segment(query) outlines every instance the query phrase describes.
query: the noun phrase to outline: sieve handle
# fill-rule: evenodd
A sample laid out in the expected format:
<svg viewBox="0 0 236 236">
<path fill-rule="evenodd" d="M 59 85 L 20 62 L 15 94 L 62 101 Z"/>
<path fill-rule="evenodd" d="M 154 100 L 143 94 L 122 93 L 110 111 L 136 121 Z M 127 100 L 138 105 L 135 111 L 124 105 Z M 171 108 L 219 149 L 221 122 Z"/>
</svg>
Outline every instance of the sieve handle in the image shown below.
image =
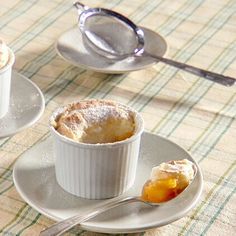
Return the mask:
<svg viewBox="0 0 236 236">
<path fill-rule="evenodd" d="M 231 77 L 216 73 L 206 70 L 195 67 L 184 63 L 179 62 L 169 59 L 165 58 L 145 52 L 144 54 L 151 57 L 156 59 L 159 61 L 175 67 L 183 70 L 198 76 L 204 77 L 206 79 L 220 84 L 226 86 L 230 87 L 236 83 L 236 79 Z"/>
</svg>

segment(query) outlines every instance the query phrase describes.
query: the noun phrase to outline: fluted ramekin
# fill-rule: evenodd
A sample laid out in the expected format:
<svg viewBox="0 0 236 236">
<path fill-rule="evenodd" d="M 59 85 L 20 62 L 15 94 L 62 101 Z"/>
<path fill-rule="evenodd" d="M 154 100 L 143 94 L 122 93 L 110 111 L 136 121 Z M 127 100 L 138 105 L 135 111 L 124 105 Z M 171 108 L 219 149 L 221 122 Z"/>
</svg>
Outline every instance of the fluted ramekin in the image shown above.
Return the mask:
<svg viewBox="0 0 236 236">
<path fill-rule="evenodd" d="M 144 129 L 144 125 L 143 120 L 139 113 L 126 106 L 129 109 L 134 112 L 136 129 L 133 135 L 129 138 L 119 142 L 111 143 L 94 144 L 80 143 L 66 137 L 57 132 L 51 123 L 66 109 L 66 107 L 58 108 L 52 115 L 50 119 L 50 129 L 54 142 L 55 164 L 56 178 L 59 185 L 68 192 L 77 196 L 89 199 L 103 199 L 118 196 L 130 188 L 134 184 L 139 153 L 141 135 Z"/>
<path fill-rule="evenodd" d="M 6 115 L 6 114 L 8 111 L 10 99 L 10 95 L 11 79 L 12 66 L 13 66 L 15 59 L 15 57 L 13 51 L 9 48 L 8 47 L 9 54 L 9 58 L 8 62 L 4 67 L 0 68 L 0 118 L 1 118 Z"/>
</svg>

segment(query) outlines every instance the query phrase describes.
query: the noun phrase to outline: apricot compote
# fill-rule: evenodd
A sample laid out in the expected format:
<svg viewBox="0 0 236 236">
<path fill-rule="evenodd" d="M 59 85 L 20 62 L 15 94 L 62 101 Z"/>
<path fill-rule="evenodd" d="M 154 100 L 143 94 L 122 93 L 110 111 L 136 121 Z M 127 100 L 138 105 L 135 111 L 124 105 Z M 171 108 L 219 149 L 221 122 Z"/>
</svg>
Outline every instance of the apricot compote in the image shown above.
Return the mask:
<svg viewBox="0 0 236 236">
<path fill-rule="evenodd" d="M 194 174 L 193 163 L 185 159 L 184 160 L 172 161 L 167 163 L 163 163 L 158 166 L 153 168 L 151 173 L 150 180 L 147 181 L 143 188 L 142 196 L 143 200 L 154 203 L 159 203 L 163 202 L 168 201 L 174 198 L 184 190 L 189 184 L 193 180 Z"/>
</svg>

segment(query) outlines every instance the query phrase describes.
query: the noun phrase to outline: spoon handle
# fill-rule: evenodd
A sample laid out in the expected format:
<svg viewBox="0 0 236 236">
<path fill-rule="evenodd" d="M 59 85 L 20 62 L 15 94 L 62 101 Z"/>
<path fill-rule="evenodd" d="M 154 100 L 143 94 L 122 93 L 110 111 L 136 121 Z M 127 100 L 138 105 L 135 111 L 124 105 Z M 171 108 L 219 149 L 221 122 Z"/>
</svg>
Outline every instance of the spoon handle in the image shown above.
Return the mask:
<svg viewBox="0 0 236 236">
<path fill-rule="evenodd" d="M 188 72 L 198 76 L 204 77 L 204 78 L 209 80 L 220 84 L 228 87 L 234 85 L 236 81 L 236 79 L 231 77 L 226 76 L 216 73 L 202 69 L 196 67 L 183 63 L 179 62 L 169 59 L 157 56 L 157 55 L 150 54 L 146 52 L 145 51 L 145 55 L 149 56 L 169 65 L 170 65 Z"/>
<path fill-rule="evenodd" d="M 99 214 L 117 206 L 128 203 L 132 202 L 143 201 L 138 197 L 126 197 L 118 199 L 116 198 L 105 201 L 103 203 L 99 204 L 94 208 L 92 209 L 87 211 L 80 215 L 76 215 L 70 218 L 66 219 L 54 224 L 48 228 L 40 232 L 39 236 L 53 236 L 60 235 L 64 233 L 73 227 L 89 219 L 94 217 Z"/>
</svg>

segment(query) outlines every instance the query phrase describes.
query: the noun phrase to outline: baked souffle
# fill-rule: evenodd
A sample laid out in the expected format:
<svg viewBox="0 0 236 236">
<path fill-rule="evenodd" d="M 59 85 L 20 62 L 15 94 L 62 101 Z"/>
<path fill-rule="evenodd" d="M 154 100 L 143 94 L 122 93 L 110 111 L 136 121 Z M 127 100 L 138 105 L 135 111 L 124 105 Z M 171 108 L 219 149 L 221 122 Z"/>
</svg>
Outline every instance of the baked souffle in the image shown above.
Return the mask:
<svg viewBox="0 0 236 236">
<path fill-rule="evenodd" d="M 124 105 L 117 103 L 113 101 L 105 100 L 85 100 L 67 105 L 59 115 L 53 120 L 51 120 L 51 124 L 60 134 L 65 136 L 78 142 L 85 143 L 93 144 L 104 143 L 112 143 L 124 140 L 130 137 L 134 134 L 135 130 L 135 112 L 129 108 Z"/>
</svg>

